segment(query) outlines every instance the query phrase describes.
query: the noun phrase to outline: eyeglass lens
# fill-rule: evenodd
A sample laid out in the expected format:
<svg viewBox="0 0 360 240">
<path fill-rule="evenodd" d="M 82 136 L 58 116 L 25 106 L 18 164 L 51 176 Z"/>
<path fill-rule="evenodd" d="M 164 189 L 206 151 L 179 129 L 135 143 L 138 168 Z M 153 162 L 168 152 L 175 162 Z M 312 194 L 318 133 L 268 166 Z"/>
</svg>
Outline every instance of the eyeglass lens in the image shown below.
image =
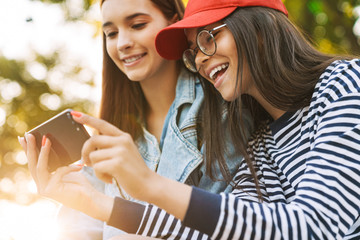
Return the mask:
<svg viewBox="0 0 360 240">
<path fill-rule="evenodd" d="M 183 61 L 185 65 L 189 70 L 193 72 L 197 72 L 198 71 L 196 65 L 195 60 L 196 56 L 196 52 L 192 49 L 188 49 L 184 51 L 183 56 Z"/>
<path fill-rule="evenodd" d="M 215 40 L 212 34 L 207 30 L 204 30 L 200 32 L 199 33 L 197 36 L 197 42 L 198 46 L 203 53 L 209 56 L 213 55 L 215 52 L 215 48 L 216 48 L 215 44 Z"/>
</svg>

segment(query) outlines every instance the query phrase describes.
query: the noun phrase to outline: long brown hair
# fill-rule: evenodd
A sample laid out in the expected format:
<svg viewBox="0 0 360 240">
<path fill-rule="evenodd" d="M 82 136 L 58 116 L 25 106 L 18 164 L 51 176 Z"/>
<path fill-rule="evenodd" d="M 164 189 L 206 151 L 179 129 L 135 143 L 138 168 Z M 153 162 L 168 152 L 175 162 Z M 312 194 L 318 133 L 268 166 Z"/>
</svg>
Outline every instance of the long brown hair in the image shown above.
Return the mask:
<svg viewBox="0 0 360 240">
<path fill-rule="evenodd" d="M 102 85 L 102 97 L 100 107 L 100 117 L 116 126 L 122 130 L 130 134 L 135 139 L 142 135 L 143 135 L 142 125 L 145 121 L 144 110 L 146 106 L 146 101 L 139 83 L 131 81 L 116 65 L 109 56 L 106 49 L 106 39 L 103 33 L 103 62 Z M 183 16 L 184 10 L 184 6 L 181 0 L 150 0 L 164 15 L 168 20 L 172 19 L 176 13 L 179 18 Z M 101 0 L 100 5 L 101 6 L 107 0 Z"/>
<path fill-rule="evenodd" d="M 309 105 L 315 86 L 320 76 L 333 61 L 340 58 L 322 53 L 315 49 L 312 44 L 283 13 L 270 8 L 258 7 L 248 7 L 237 9 L 223 21 L 234 36 L 238 55 L 237 86 L 241 87 L 243 62 L 246 58 L 252 80 L 262 96 L 275 107 L 285 111 L 294 111 Z M 260 199 L 261 197 L 258 180 L 256 176 L 251 152 L 247 152 L 247 138 L 244 129 L 243 114 L 244 106 L 249 109 L 254 119 L 255 129 L 266 120 L 272 120 L 270 116 L 259 103 L 249 95 L 240 95 L 236 100 L 227 104 L 229 120 L 229 132 L 234 143 L 236 152 L 243 155 L 249 167 L 257 188 Z M 215 107 L 214 102 L 219 96 L 211 85 L 206 81 L 203 81 L 205 96 L 204 119 L 204 137 L 206 144 L 207 169 L 211 170 L 216 162 L 222 166 L 224 161 L 222 157 L 227 150 L 223 136 L 220 119 L 212 117 L 221 111 Z M 221 171 L 227 171 L 224 167 Z"/>
</svg>

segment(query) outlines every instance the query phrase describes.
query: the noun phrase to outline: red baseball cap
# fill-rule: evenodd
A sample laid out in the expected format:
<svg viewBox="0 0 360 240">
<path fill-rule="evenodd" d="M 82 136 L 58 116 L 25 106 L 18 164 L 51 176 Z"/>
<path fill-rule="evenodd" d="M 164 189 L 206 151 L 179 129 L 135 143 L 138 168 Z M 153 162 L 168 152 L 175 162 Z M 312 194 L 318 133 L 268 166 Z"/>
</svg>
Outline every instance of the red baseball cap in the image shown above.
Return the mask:
<svg viewBox="0 0 360 240">
<path fill-rule="evenodd" d="M 189 1 L 186 7 L 183 19 L 161 30 L 158 34 L 155 42 L 158 53 L 166 59 L 173 60 L 181 59 L 183 53 L 188 47 L 187 40 L 183 29 L 202 27 L 221 20 L 233 12 L 236 8 L 241 7 L 259 6 L 271 8 L 278 10 L 288 15 L 288 13 L 282 1 L 283 0 L 189 0 Z"/>
</svg>

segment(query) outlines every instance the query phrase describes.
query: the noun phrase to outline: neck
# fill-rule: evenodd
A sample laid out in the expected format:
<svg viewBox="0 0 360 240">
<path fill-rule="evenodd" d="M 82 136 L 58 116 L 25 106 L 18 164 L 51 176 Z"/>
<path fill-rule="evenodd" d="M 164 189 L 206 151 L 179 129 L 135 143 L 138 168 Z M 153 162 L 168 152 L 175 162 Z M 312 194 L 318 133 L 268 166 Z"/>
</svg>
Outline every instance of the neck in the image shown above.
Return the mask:
<svg viewBox="0 0 360 240">
<path fill-rule="evenodd" d="M 277 108 L 272 105 L 272 104 L 265 100 L 265 99 L 257 90 L 253 92 L 250 95 L 256 99 L 259 103 L 270 115 L 274 120 L 276 120 L 282 116 L 285 112 L 286 111 Z"/>
<path fill-rule="evenodd" d="M 148 113 L 157 114 L 165 113 L 166 114 L 173 101 L 175 97 L 175 93 L 177 80 L 179 74 L 179 70 L 177 68 L 175 63 L 165 71 L 162 71 L 161 74 L 157 74 L 157 76 L 147 80 L 140 83 L 143 93 L 148 105 L 147 111 Z"/>
<path fill-rule="evenodd" d="M 177 80 L 179 73 L 176 62 L 173 64 L 169 64 L 165 70 L 151 79 L 147 79 L 147 80 L 140 83 L 142 89 L 147 103 L 146 114 L 146 120 L 147 130 L 155 136 L 159 141 L 163 127 L 163 124 L 169 109 L 175 98 Z"/>
</svg>

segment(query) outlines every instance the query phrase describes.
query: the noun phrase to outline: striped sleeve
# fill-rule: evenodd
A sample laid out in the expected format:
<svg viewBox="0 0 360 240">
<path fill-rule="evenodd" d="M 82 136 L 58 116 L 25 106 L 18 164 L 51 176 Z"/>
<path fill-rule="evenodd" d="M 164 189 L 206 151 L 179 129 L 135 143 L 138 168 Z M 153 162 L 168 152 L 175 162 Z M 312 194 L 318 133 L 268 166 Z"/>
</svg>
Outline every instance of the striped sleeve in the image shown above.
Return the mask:
<svg viewBox="0 0 360 240">
<path fill-rule="evenodd" d="M 164 211 L 153 205 L 146 205 L 142 220 L 137 232 L 140 235 L 168 239 L 210 239 L 209 234 L 213 233 L 218 219 L 221 201 L 221 196 L 218 194 L 213 194 L 193 186 L 189 208 L 183 223 L 182 222 Z M 250 172 L 245 161 L 242 161 L 235 177 L 234 175 L 234 180 L 239 188 L 234 190 L 233 195 L 245 201 L 259 201 L 257 194 L 255 190 L 255 185 L 253 179 L 249 176 Z M 264 201 L 268 201 L 266 194 L 265 186 L 261 185 L 261 190 L 263 195 Z M 187 226 L 191 226 L 193 228 L 185 227 Z"/>
<path fill-rule="evenodd" d="M 136 234 L 155 238 L 168 239 L 185 239 L 202 240 L 206 240 L 210 239 L 207 235 L 191 228 L 184 226 L 180 220 L 153 205 L 147 205 L 144 213 L 142 221 Z"/>
<path fill-rule="evenodd" d="M 335 82 L 330 85 L 325 81 L 320 85 L 316 103 L 310 108 L 307 123 L 309 130 L 310 151 L 306 155 L 305 172 L 292 180 L 300 182 L 296 185 L 296 197 L 289 203 L 283 203 L 275 202 L 268 204 L 251 203 L 242 201 L 231 194 L 222 194 L 222 198 L 220 214 L 212 239 L 241 239 L 245 237 L 251 239 L 339 239 L 350 238 L 349 235 L 358 236 L 360 209 L 360 106 L 359 69 L 358 62 L 353 62 L 333 79 L 328 82 Z"/>
</svg>

